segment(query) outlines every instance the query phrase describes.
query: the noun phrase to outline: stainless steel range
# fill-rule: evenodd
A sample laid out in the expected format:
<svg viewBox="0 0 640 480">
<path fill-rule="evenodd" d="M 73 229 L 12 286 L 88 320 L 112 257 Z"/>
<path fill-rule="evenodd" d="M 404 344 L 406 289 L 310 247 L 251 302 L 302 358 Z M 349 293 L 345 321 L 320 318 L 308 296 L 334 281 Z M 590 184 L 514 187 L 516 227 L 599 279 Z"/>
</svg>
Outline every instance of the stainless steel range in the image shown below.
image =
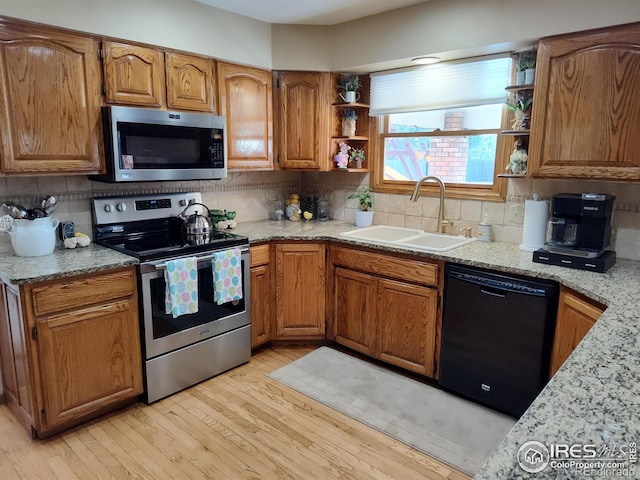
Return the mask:
<svg viewBox="0 0 640 480">
<path fill-rule="evenodd" d="M 96 243 L 139 258 L 139 295 L 145 383 L 144 401 L 151 403 L 250 360 L 250 290 L 249 245 L 248 238 L 224 232 L 213 231 L 205 241 L 187 242 L 182 230 L 183 219 L 177 216 L 191 203 L 201 203 L 201 195 L 197 193 L 173 193 L 153 195 L 93 198 L 92 205 L 94 239 Z M 192 257 L 197 260 L 197 296 L 198 312 L 174 317 L 166 312 L 166 285 L 164 273 L 168 262 Z M 214 252 L 240 248 L 243 295 L 241 299 L 218 304 L 214 300 L 214 287 L 212 259 Z M 193 205 L 188 211 L 196 211 L 202 207 Z"/>
</svg>

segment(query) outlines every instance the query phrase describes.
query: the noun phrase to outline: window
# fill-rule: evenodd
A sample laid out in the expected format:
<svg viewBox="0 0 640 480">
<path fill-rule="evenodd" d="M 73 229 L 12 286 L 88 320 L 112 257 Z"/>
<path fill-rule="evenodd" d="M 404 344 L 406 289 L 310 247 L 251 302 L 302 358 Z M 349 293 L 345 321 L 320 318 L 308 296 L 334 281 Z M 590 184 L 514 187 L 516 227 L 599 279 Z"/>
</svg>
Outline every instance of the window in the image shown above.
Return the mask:
<svg viewBox="0 0 640 480">
<path fill-rule="evenodd" d="M 378 190 L 400 193 L 411 191 L 417 180 L 426 175 L 438 175 L 446 184 L 450 196 L 461 198 L 479 198 L 500 200 L 504 198 L 504 185 L 495 178 L 508 158 L 509 141 L 499 134 L 503 127 L 506 95 L 504 88 L 510 82 L 511 62 L 510 57 L 493 58 L 444 64 L 372 75 L 371 100 L 371 113 L 380 117 L 379 126 L 377 162 L 373 165 L 372 184 Z M 424 189 L 434 188 L 426 183 Z"/>
</svg>

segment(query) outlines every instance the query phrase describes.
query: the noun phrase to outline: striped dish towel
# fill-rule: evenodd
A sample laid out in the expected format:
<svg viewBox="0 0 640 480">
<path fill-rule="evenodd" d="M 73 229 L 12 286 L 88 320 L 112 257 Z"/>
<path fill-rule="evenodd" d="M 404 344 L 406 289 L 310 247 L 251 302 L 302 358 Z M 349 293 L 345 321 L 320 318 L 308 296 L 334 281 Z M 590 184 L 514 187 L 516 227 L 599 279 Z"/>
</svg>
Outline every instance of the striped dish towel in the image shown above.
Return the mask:
<svg viewBox="0 0 640 480">
<path fill-rule="evenodd" d="M 198 296 L 197 261 L 195 257 L 191 257 L 180 259 L 167 261 L 164 276 L 166 286 L 165 305 L 165 314 L 171 313 L 174 318 L 184 315 L 198 312 Z"/>
<path fill-rule="evenodd" d="M 214 252 L 212 258 L 212 266 L 214 286 L 214 301 L 219 305 L 232 301 L 243 299 L 242 282 L 241 252 L 239 248 L 235 248 L 218 252 Z"/>
</svg>

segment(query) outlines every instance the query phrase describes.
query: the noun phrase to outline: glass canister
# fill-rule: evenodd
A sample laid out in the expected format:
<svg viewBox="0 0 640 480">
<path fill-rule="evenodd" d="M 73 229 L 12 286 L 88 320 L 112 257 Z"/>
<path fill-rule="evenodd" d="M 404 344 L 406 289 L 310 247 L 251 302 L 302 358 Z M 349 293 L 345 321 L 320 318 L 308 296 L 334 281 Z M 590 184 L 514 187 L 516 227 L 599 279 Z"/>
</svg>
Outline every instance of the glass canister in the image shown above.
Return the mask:
<svg viewBox="0 0 640 480">
<path fill-rule="evenodd" d="M 285 219 L 285 215 L 284 202 L 282 199 L 276 198 L 271 203 L 271 208 L 270 217 L 271 219 L 280 221 Z"/>
<path fill-rule="evenodd" d="M 319 221 L 326 221 L 330 219 L 330 204 L 329 200 L 325 199 L 320 199 L 317 203 L 317 217 Z"/>
</svg>

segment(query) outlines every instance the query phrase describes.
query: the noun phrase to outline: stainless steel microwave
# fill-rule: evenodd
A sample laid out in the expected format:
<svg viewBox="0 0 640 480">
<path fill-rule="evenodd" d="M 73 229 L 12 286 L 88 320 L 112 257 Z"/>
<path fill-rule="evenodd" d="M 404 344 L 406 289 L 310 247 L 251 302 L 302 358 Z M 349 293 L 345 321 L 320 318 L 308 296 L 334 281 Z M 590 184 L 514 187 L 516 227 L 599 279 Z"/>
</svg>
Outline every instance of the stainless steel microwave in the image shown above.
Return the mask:
<svg viewBox="0 0 640 480">
<path fill-rule="evenodd" d="M 89 176 L 90 179 L 109 183 L 126 182 L 169 181 L 213 179 L 220 179 L 226 177 L 225 118 L 208 114 L 167 111 L 133 107 L 108 106 L 102 108 L 106 170 L 104 174 Z"/>
</svg>

